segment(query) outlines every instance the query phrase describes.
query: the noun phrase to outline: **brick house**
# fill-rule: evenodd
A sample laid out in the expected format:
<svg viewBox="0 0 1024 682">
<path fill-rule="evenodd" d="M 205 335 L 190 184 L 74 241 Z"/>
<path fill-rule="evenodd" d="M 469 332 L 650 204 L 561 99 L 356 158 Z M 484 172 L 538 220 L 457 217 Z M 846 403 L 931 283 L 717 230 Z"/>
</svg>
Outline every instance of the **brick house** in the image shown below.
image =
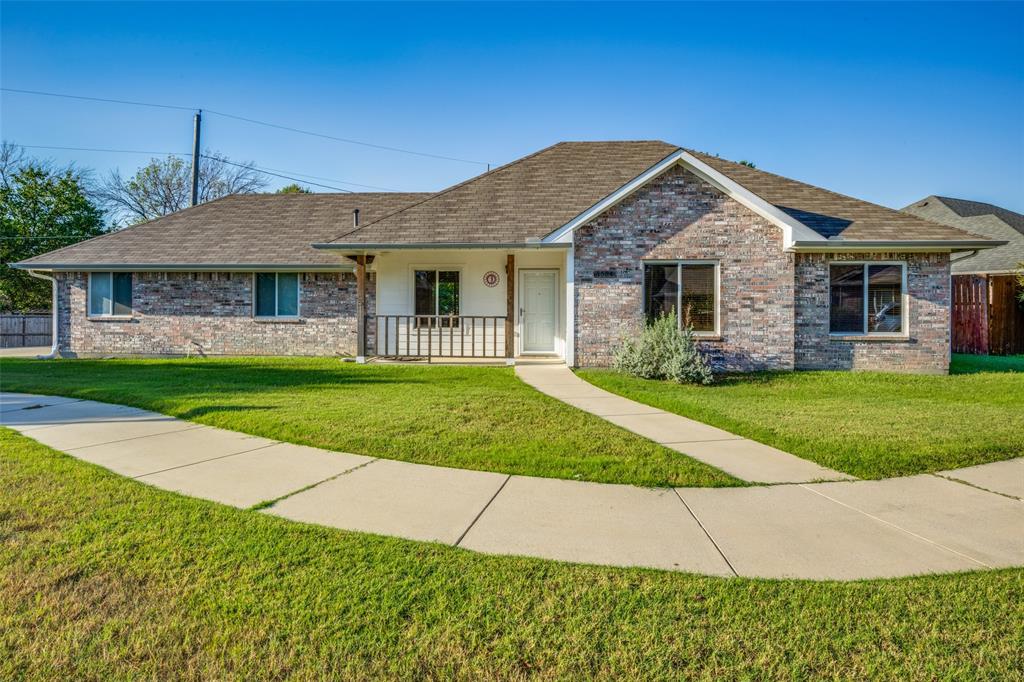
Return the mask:
<svg viewBox="0 0 1024 682">
<path fill-rule="evenodd" d="M 948 370 L 950 339 L 950 254 L 999 246 L 1000 242 L 664 142 L 571 142 L 556 145 L 439 192 L 231 196 L 33 258 L 14 265 L 55 281 L 56 352 L 63 356 L 156 355 L 319 355 L 508 358 L 536 355 L 558 357 L 575 366 L 609 365 L 617 346 L 652 316 L 684 310 L 703 349 L 720 370 L 865 369 L 942 373 Z"/>
</svg>

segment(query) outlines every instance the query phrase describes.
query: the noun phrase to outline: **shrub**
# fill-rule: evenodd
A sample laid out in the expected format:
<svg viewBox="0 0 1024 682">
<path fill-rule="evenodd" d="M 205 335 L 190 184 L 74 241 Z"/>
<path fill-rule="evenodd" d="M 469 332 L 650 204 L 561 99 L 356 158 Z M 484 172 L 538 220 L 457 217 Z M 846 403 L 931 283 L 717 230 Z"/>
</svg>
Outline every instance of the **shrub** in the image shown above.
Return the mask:
<svg viewBox="0 0 1024 682">
<path fill-rule="evenodd" d="M 687 324 L 680 328 L 675 313 L 661 316 L 647 324 L 639 336 L 625 341 L 615 353 L 614 367 L 618 370 L 636 377 L 650 379 L 667 379 L 681 383 L 711 384 L 712 375 L 709 365 L 696 346 L 691 325 Z"/>
</svg>

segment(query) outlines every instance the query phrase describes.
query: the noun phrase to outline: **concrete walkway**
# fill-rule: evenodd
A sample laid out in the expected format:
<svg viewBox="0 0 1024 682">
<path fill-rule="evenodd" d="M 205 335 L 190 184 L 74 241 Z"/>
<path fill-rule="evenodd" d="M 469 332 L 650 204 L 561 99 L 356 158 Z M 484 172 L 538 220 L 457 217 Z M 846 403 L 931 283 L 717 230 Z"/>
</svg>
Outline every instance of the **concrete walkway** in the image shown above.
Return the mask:
<svg viewBox="0 0 1024 682">
<path fill-rule="evenodd" d="M 50 351 L 50 346 L 36 346 L 32 347 L 0 348 L 0 357 L 36 358 L 41 355 L 47 355 Z"/>
<path fill-rule="evenodd" d="M 262 513 L 333 527 L 444 543 L 488 553 L 519 555 L 596 564 L 649 567 L 723 576 L 826 579 L 889 577 L 1024 565 L 1023 459 L 931 475 L 896 479 L 724 489 L 651 489 L 450 469 L 320 450 L 204 426 L 133 408 L 65 398 L 0 393 L 0 423 L 44 444 L 154 486 L 243 508 L 259 506 Z"/>
<path fill-rule="evenodd" d="M 726 431 L 619 396 L 599 388 L 579 378 L 563 364 L 517 364 L 516 373 L 525 382 L 544 393 L 663 445 L 722 470 L 742 480 L 757 483 L 790 483 L 841 480 L 854 480 L 852 476 L 820 466 L 812 462 L 752 440 L 740 437 Z"/>
</svg>

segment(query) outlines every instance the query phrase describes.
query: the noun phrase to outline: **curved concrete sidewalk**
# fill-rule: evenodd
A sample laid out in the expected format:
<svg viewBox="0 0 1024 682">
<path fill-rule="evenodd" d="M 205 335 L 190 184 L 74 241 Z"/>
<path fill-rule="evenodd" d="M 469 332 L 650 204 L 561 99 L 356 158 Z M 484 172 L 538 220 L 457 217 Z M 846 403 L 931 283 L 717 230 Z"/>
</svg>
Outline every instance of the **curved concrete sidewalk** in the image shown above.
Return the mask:
<svg viewBox="0 0 1024 682">
<path fill-rule="evenodd" d="M 0 423 L 47 445 L 157 487 L 296 520 L 340 528 L 439 542 L 485 552 L 619 566 L 640 566 L 724 576 L 827 579 L 887 577 L 1024 565 L 1024 458 L 950 472 L 897 479 L 722 489 L 651 489 L 450 469 L 320 450 L 203 426 L 132 408 L 75 399 L 0 393 Z"/>
<path fill-rule="evenodd" d="M 791 483 L 855 479 L 850 475 L 827 468 L 755 441 L 738 436 L 718 428 L 619 396 L 599 388 L 579 378 L 563 364 L 522 364 L 516 366 L 516 373 L 521 379 L 541 392 L 670 448 L 722 470 L 741 480 L 757 483 Z"/>
</svg>

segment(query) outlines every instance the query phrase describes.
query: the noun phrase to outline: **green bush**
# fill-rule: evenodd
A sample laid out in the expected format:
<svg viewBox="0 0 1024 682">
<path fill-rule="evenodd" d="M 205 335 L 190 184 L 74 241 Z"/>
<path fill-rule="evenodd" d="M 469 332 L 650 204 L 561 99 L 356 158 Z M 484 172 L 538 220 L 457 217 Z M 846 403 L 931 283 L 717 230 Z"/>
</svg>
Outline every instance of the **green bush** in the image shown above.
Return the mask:
<svg viewBox="0 0 1024 682">
<path fill-rule="evenodd" d="M 706 384 L 712 383 L 712 373 L 706 360 L 697 348 L 690 325 L 679 326 L 674 312 L 660 317 L 646 325 L 637 339 L 627 339 L 615 353 L 614 366 L 617 370 L 639 378 L 652 379 L 667 379 L 681 383 Z"/>
</svg>

